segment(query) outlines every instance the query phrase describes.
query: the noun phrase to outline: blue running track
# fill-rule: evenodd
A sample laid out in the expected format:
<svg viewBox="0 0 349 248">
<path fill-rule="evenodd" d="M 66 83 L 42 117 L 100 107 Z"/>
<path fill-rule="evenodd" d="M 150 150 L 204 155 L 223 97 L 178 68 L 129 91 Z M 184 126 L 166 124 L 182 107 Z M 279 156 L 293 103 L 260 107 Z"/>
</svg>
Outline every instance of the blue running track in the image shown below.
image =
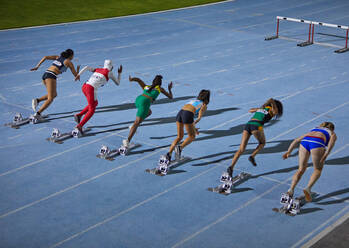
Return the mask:
<svg viewBox="0 0 349 248">
<path fill-rule="evenodd" d="M 17 111 L 28 117 L 31 112 L 31 99 L 47 93 L 40 78 L 50 63 L 45 62 L 36 73 L 28 71 L 44 56 L 58 54 L 69 47 L 75 51 L 74 64 L 101 66 L 106 58 L 114 60 L 115 67 L 122 63 L 124 70 L 119 88 L 112 83 L 98 90 L 98 110 L 86 126 L 93 128 L 86 137 L 66 140 L 62 145 L 46 141 L 55 126 L 64 132 L 74 128 L 73 115 L 86 105 L 86 100 L 81 91 L 82 84 L 90 74 L 85 72 L 80 82 L 75 82 L 70 71 L 58 77 L 58 96 L 46 112 L 49 122 L 14 129 L 0 125 L 0 247 L 85 247 L 299 247 L 309 244 L 334 223 L 348 216 L 349 210 L 349 130 L 349 76 L 348 69 L 349 53 L 337 54 L 332 52 L 345 44 L 345 31 L 327 28 L 316 29 L 315 41 L 321 43 L 302 48 L 296 46 L 298 40 L 305 40 L 307 36 L 307 24 L 281 22 L 281 35 L 287 38 L 264 42 L 264 37 L 275 33 L 277 15 L 345 25 L 349 25 L 349 1 L 341 0 L 288 1 L 284 0 L 237 0 L 192 8 L 112 19 L 0 31 L 0 116 L 3 124 L 10 122 Z M 313 189 L 319 195 L 314 202 L 305 205 L 300 215 L 292 217 L 273 212 L 272 208 L 279 207 L 280 194 L 288 189 L 292 176 L 297 169 L 297 155 L 284 161 L 281 157 L 291 141 L 324 121 L 335 122 L 338 141 L 326 163 L 322 176 Z M 233 194 L 225 196 L 209 192 L 206 188 L 217 186 L 221 174 L 229 164 L 240 143 L 242 128 L 251 115 L 247 113 L 249 108 L 259 106 L 271 96 L 284 102 L 284 117 L 265 126 L 267 141 L 265 149 L 256 157 L 257 167 L 252 167 L 247 158 L 257 144 L 253 137 L 236 167 L 237 171 L 248 171 L 253 177 L 236 188 Z M 196 141 L 183 151 L 193 159 L 176 168 L 167 176 L 159 177 L 145 173 L 145 169 L 155 167 L 160 154 L 165 154 L 176 133 L 175 115 L 186 101 L 197 95 L 200 89 L 210 89 L 212 94 L 208 112 L 198 125 L 201 131 Z M 125 157 L 118 157 L 112 162 L 95 158 L 102 144 L 119 147 L 136 115 L 134 101 L 141 91 L 137 84 L 128 82 L 128 75 L 137 76 L 150 82 L 156 74 L 163 74 L 165 85 L 173 80 L 175 98 L 171 101 L 162 96 L 152 107 L 153 113 L 139 129 L 133 141 L 142 145 Z M 300 196 L 313 170 L 310 166 L 301 180 L 295 193 Z"/>
</svg>

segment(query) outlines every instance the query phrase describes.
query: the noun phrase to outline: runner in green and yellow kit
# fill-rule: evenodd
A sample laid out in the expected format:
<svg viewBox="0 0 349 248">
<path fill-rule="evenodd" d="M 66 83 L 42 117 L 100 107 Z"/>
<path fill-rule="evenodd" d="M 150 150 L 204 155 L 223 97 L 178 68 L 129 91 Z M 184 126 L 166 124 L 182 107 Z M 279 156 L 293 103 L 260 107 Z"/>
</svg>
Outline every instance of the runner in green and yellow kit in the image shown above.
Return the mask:
<svg viewBox="0 0 349 248">
<path fill-rule="evenodd" d="M 152 102 L 154 102 L 158 96 L 162 93 L 170 99 L 172 99 L 173 95 L 171 90 L 173 85 L 172 82 L 168 85 L 168 92 L 163 88 L 161 87 L 162 81 L 162 75 L 156 75 L 151 85 L 146 85 L 140 78 L 134 77 L 129 76 L 129 81 L 131 82 L 133 81 L 138 83 L 143 90 L 143 94 L 139 95 L 136 99 L 135 103 L 137 110 L 136 120 L 134 122 L 131 128 L 127 139 L 123 140 L 123 146 L 127 148 L 138 127 L 144 119 L 151 115 L 152 112 L 150 108 Z"/>
<path fill-rule="evenodd" d="M 239 150 L 235 153 L 231 164 L 228 168 L 227 171 L 230 176 L 232 176 L 234 167 L 240 156 L 244 152 L 251 134 L 258 140 L 259 144 L 252 153 L 249 158 L 249 161 L 255 166 L 257 165 L 255 161 L 255 157 L 258 152 L 264 147 L 266 142 L 264 133 L 263 128 L 264 124 L 270 121 L 273 117 L 278 118 L 282 116 L 283 112 L 283 106 L 281 102 L 277 100 L 271 98 L 259 108 L 252 108 L 248 111 L 254 114 L 250 120 L 245 126 L 242 134 L 242 138 Z"/>
</svg>

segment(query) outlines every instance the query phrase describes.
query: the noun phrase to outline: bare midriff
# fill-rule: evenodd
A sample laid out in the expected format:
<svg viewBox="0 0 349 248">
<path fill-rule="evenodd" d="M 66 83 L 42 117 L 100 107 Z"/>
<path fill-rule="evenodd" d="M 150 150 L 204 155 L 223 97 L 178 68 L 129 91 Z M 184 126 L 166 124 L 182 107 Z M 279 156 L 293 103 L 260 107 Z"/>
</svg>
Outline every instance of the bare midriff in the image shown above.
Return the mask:
<svg viewBox="0 0 349 248">
<path fill-rule="evenodd" d="M 62 73 L 60 71 L 56 66 L 52 65 L 51 65 L 47 70 L 55 73 L 57 75 Z"/>
<path fill-rule="evenodd" d="M 183 106 L 182 109 L 183 110 L 189 111 L 195 114 L 196 110 L 196 109 L 193 105 L 189 104 L 187 104 Z"/>
</svg>

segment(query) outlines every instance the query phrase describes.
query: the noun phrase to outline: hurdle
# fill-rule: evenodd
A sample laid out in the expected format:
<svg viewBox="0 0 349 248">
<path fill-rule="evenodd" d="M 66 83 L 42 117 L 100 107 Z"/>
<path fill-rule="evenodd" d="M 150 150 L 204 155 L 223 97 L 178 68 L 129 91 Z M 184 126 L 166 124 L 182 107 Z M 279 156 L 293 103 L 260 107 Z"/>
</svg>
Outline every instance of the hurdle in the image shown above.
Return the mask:
<svg viewBox="0 0 349 248">
<path fill-rule="evenodd" d="M 336 53 L 343 53 L 349 51 L 348 44 L 348 38 L 349 30 L 349 26 L 339 25 L 326 23 L 313 21 L 312 23 L 313 25 L 313 32 L 312 36 L 314 36 L 314 25 L 324 26 L 328 27 L 337 28 L 341 29 L 346 30 L 345 47 L 334 51 Z"/>
<path fill-rule="evenodd" d="M 346 30 L 345 45 L 345 47 L 334 51 L 336 53 L 343 53 L 349 51 L 348 44 L 349 27 L 348 26 L 332 24 L 328 23 L 319 22 L 306 20 L 302 19 L 298 19 L 286 17 L 276 16 L 277 22 L 276 35 L 264 38 L 267 41 L 279 38 L 279 36 L 280 20 L 284 20 L 289 21 L 303 23 L 309 24 L 308 36 L 308 40 L 304 42 L 298 44 L 296 45 L 302 47 L 314 44 L 315 25 L 324 26 L 334 28 L 339 28 L 345 30 Z"/>
<path fill-rule="evenodd" d="M 308 39 L 307 41 L 297 44 L 297 46 L 301 46 L 302 47 L 310 45 L 314 44 L 313 43 L 313 41 L 311 41 L 312 27 L 312 22 L 307 20 L 301 19 L 292 18 L 286 17 L 278 16 L 276 17 L 277 21 L 277 24 L 276 35 L 264 38 L 267 41 L 279 38 L 279 32 L 280 24 L 280 20 L 303 23 L 309 24 Z"/>
</svg>

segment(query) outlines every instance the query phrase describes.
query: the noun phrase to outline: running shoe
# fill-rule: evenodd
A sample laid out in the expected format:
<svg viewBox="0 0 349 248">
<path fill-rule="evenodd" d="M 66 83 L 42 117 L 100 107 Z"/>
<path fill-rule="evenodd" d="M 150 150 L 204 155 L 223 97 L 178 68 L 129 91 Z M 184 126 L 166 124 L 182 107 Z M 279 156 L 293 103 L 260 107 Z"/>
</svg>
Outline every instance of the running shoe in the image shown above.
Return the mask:
<svg viewBox="0 0 349 248">
<path fill-rule="evenodd" d="M 32 108 L 35 113 L 36 111 L 36 109 L 38 104 L 38 100 L 35 98 L 36 99 L 32 99 Z"/>
</svg>

